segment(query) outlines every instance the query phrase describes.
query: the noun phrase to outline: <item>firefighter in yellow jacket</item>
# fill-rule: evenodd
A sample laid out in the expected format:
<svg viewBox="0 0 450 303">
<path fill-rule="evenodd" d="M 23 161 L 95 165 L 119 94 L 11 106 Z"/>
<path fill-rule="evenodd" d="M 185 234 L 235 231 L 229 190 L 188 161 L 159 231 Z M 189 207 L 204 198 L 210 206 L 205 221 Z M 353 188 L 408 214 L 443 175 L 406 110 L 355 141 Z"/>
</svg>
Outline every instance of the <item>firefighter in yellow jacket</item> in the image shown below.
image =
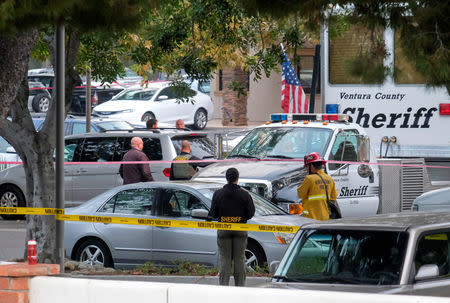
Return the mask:
<svg viewBox="0 0 450 303">
<path fill-rule="evenodd" d="M 327 192 L 328 190 L 328 197 L 329 201 L 334 201 L 337 197 L 337 191 L 334 180 L 322 170 L 322 166 L 326 163 L 318 152 L 313 152 L 304 157 L 304 164 L 308 171 L 308 174 L 301 185 L 297 188 L 298 197 L 302 200 L 303 212 L 303 216 L 314 219 L 321 220 L 328 220 L 330 219 L 327 201 Z M 325 184 L 326 184 L 327 191 L 325 190 Z"/>
</svg>

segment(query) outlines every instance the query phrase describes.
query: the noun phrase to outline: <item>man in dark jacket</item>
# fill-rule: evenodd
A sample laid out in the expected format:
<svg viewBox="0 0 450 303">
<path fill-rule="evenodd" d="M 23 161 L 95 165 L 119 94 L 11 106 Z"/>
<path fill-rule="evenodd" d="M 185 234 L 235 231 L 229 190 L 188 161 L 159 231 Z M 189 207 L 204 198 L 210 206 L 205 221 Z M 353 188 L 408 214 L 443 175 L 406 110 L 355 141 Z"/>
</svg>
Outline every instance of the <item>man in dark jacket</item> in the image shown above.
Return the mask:
<svg viewBox="0 0 450 303">
<path fill-rule="evenodd" d="M 123 184 L 126 184 L 142 182 L 153 181 L 153 178 L 151 174 L 150 167 L 148 163 L 139 164 L 138 162 L 133 164 L 121 164 L 119 170 L 120 175 L 123 179 Z M 143 142 L 141 138 L 137 137 L 133 137 L 131 140 L 131 149 L 123 157 L 122 161 L 149 161 L 149 160 L 145 153 L 142 152 L 143 146 Z"/>
<path fill-rule="evenodd" d="M 219 222 L 234 223 L 245 223 L 252 218 L 255 212 L 253 201 L 249 193 L 238 186 L 239 171 L 235 168 L 229 168 L 226 172 L 226 177 L 228 184 L 214 193 L 210 210 L 209 215 L 214 218 L 218 218 Z M 246 271 L 245 264 L 245 249 L 247 245 L 247 239 L 248 235 L 246 231 L 239 231 L 217 230 L 217 241 L 219 249 L 220 263 L 220 278 L 219 276 L 220 285 L 229 285 L 229 280 L 231 275 L 232 261 L 234 261 L 234 277 L 236 286 L 245 286 Z"/>
</svg>

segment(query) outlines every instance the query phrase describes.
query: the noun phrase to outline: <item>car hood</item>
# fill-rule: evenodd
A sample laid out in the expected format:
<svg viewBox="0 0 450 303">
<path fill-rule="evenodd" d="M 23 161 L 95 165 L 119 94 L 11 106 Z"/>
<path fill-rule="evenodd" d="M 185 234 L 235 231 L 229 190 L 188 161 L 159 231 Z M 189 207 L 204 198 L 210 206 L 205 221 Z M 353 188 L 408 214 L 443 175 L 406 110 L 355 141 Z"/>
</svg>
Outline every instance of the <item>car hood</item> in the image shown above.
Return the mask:
<svg viewBox="0 0 450 303">
<path fill-rule="evenodd" d="M 151 101 L 132 101 L 128 100 L 124 101 L 119 100 L 115 100 L 113 101 L 108 101 L 99 105 L 94 108 L 94 111 L 101 111 L 99 112 L 106 111 L 112 111 L 110 112 L 125 110 L 130 109 L 134 109 L 142 107 L 142 106 L 151 104 Z"/>
<path fill-rule="evenodd" d="M 236 168 L 239 172 L 239 179 L 251 179 L 274 180 L 281 176 L 285 176 L 295 172 L 299 173 L 304 170 L 302 162 L 286 161 L 252 161 L 254 160 L 247 161 L 240 159 L 236 159 L 237 162 L 227 161 L 213 164 L 203 169 L 196 174 L 194 178 L 225 178 L 226 170 L 231 167 Z"/>
<path fill-rule="evenodd" d="M 268 288 L 295 289 L 313 290 L 330 291 L 336 291 L 368 293 L 400 293 L 408 291 L 408 287 L 404 286 L 396 285 L 359 285 L 331 284 L 325 283 L 321 284 L 317 283 L 280 282 L 279 282 L 269 282 L 261 287 Z"/>
<path fill-rule="evenodd" d="M 315 220 L 307 218 L 297 215 L 290 215 L 286 214 L 284 215 L 275 215 L 259 216 L 255 216 L 246 223 L 252 224 L 275 225 L 283 225 L 296 226 L 300 226 L 304 224 L 314 222 L 318 222 Z"/>
</svg>

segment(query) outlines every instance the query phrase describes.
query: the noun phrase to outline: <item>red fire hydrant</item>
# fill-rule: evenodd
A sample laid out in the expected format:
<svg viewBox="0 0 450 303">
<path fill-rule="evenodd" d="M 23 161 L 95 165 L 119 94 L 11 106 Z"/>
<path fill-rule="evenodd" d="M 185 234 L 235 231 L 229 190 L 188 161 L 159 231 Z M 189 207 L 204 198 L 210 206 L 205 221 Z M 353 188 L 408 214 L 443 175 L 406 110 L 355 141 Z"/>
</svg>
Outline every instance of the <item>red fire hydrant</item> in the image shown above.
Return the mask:
<svg viewBox="0 0 450 303">
<path fill-rule="evenodd" d="M 37 244 L 35 240 L 29 240 L 28 243 L 28 263 L 29 265 L 33 265 L 37 264 Z"/>
</svg>

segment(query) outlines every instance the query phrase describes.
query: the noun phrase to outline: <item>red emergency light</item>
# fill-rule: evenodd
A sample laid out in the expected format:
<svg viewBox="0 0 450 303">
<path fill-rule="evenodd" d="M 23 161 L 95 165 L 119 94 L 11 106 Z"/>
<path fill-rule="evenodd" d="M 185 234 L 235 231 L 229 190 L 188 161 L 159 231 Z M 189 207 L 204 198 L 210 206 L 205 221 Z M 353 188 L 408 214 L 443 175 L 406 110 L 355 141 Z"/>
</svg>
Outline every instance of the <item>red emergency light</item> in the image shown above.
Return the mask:
<svg viewBox="0 0 450 303">
<path fill-rule="evenodd" d="M 327 121 L 339 121 L 339 118 L 337 114 L 323 114 L 322 116 L 322 120 Z"/>
<path fill-rule="evenodd" d="M 442 115 L 450 115 L 450 103 L 443 103 L 439 104 L 439 114 Z"/>
</svg>

